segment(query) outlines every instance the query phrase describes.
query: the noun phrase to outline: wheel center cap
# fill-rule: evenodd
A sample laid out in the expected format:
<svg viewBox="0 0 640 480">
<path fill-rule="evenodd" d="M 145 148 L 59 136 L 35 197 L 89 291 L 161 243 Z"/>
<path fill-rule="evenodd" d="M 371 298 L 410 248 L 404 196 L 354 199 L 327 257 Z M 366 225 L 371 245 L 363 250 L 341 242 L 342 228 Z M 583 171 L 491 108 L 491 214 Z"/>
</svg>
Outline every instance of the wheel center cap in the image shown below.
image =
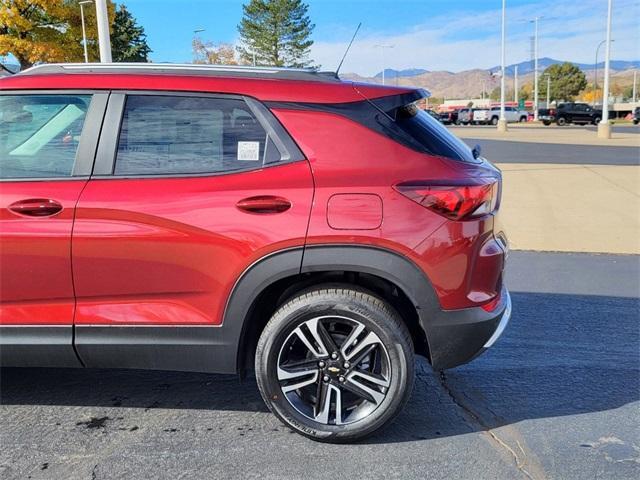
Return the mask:
<svg viewBox="0 0 640 480">
<path fill-rule="evenodd" d="M 328 374 L 335 378 L 340 377 L 338 376 L 344 375 L 345 370 L 343 368 L 343 361 L 339 358 L 337 359 L 328 361 L 327 364 L 326 370 Z"/>
</svg>

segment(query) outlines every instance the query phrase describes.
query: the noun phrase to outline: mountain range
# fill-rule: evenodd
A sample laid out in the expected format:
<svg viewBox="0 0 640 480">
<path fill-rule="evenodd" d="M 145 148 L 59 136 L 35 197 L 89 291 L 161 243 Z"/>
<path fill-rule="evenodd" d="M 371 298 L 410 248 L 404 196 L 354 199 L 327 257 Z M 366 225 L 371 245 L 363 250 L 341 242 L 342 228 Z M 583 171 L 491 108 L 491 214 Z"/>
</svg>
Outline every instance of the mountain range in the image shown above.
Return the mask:
<svg viewBox="0 0 640 480">
<path fill-rule="evenodd" d="M 432 72 L 422 68 L 413 68 L 398 70 L 389 68 L 384 70 L 385 79 L 393 79 L 403 77 L 412 77 Z M 526 75 L 534 71 L 534 62 L 531 60 L 505 66 L 505 70 L 508 75 L 514 75 L 516 65 L 517 66 L 519 75 Z M 640 61 L 610 60 L 610 69 L 617 71 L 640 68 Z M 554 64 L 562 64 L 564 61 L 547 57 L 543 57 L 538 60 L 538 69 L 541 71 Z M 590 64 L 571 62 L 584 71 L 594 70 L 594 64 Z M 493 73 L 500 71 L 500 66 L 495 66 L 486 70 Z M 382 79 L 382 72 L 379 72 L 371 78 Z M 604 61 L 598 63 L 597 69 L 604 69 Z M 445 71 L 449 73 L 455 72 Z"/>
<path fill-rule="evenodd" d="M 425 88 L 430 91 L 433 97 L 455 99 L 480 97 L 483 90 L 487 95 L 500 84 L 500 77 L 494 74 L 501 68 L 495 67 L 489 69 L 472 69 L 459 72 L 441 71 L 431 71 L 421 68 L 412 68 L 403 70 L 385 69 L 385 84 Z M 640 61 L 632 61 L 612 60 L 610 64 L 612 85 L 627 86 L 633 84 L 633 70 L 640 68 Z M 527 61 L 506 66 L 507 89 L 513 88 L 515 66 L 518 66 L 518 78 L 520 86 L 533 82 L 533 62 Z M 346 80 L 369 83 L 382 83 L 382 71 L 371 77 L 362 76 L 354 73 L 341 74 L 340 77 Z M 574 63 L 584 71 L 588 81 L 593 81 L 595 73 L 594 65 Z M 539 72 L 551 65 L 565 62 L 545 57 L 539 60 Z M 602 80 L 604 63 L 598 63 L 598 81 Z"/>
</svg>

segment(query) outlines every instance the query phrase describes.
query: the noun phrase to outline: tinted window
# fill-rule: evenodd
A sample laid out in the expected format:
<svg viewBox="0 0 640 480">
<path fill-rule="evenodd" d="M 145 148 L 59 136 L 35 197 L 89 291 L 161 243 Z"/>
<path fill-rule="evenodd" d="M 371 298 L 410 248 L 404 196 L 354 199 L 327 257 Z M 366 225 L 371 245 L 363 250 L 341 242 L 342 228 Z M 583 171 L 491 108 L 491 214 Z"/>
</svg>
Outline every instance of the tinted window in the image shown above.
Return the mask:
<svg viewBox="0 0 640 480">
<path fill-rule="evenodd" d="M 73 169 L 77 149 L 87 110 L 91 99 L 91 95 L 0 95 L 0 176 L 5 179 L 22 178 L 51 178 L 71 176 Z"/>
<path fill-rule="evenodd" d="M 398 110 L 396 117 L 396 122 L 401 129 L 408 134 L 424 148 L 429 153 L 436 155 L 465 161 L 474 162 L 473 154 L 468 146 L 452 134 L 440 123 L 419 109 L 413 103 Z"/>
<path fill-rule="evenodd" d="M 118 145 L 114 174 L 128 174 L 151 175 L 213 173 L 260 167 L 280 160 L 280 153 L 261 125 L 243 100 L 181 96 L 127 96 Z"/>
</svg>

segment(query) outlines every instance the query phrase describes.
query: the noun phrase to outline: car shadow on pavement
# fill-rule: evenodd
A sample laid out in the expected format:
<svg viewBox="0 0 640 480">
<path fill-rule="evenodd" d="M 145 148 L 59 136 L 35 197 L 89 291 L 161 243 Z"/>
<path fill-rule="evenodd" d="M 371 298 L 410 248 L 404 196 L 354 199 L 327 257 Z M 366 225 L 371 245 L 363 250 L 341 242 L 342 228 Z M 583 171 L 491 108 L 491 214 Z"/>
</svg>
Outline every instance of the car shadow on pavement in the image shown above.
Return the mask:
<svg viewBox="0 0 640 480">
<path fill-rule="evenodd" d="M 424 359 L 418 360 L 416 383 L 407 407 L 389 427 L 367 439 L 362 443 L 393 443 L 446 437 L 490 429 L 528 419 L 545 418 L 610 410 L 640 399 L 640 372 L 638 315 L 640 301 L 636 298 L 528 293 L 513 293 L 514 314 L 510 326 L 495 347 L 468 365 L 441 373 L 433 371 Z M 0 372 L 0 404 L 5 405 L 28 405 L 112 407 L 155 409 L 199 409 L 228 411 L 267 412 L 252 377 L 242 382 L 233 376 L 157 371 L 50 369 L 6 369 Z"/>
</svg>

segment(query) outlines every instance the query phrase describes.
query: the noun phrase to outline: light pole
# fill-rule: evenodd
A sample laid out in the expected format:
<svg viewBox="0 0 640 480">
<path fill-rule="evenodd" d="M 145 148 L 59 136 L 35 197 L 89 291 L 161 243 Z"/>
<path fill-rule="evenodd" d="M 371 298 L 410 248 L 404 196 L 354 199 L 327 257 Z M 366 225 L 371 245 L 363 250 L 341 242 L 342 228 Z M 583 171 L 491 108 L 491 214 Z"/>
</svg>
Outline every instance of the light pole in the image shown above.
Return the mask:
<svg viewBox="0 0 640 480">
<path fill-rule="evenodd" d="M 633 83 L 632 95 L 632 99 L 633 103 L 636 103 L 637 99 L 637 70 L 634 70 Z"/>
<path fill-rule="evenodd" d="M 109 28 L 108 13 L 106 4 L 106 0 L 95 0 L 96 14 L 98 33 L 98 40 L 100 56 L 100 63 L 112 63 L 112 57 Z"/>
<path fill-rule="evenodd" d="M 505 34 L 506 0 L 502 0 L 501 32 L 501 78 L 500 101 L 500 116 L 497 127 L 498 131 L 503 132 L 507 132 L 507 123 L 505 113 L 505 66 L 506 60 L 505 43 Z"/>
<path fill-rule="evenodd" d="M 87 42 L 85 24 L 84 13 L 83 8 L 85 4 L 89 4 L 93 3 L 93 0 L 87 0 L 79 2 L 81 13 L 81 20 L 83 40 L 84 58 L 86 64 L 90 61 L 88 59 Z"/>
<path fill-rule="evenodd" d="M 595 62 L 594 77 L 594 106 L 596 105 L 597 101 L 597 88 L 598 68 L 598 59 L 600 47 L 608 40 L 605 39 L 600 42 L 596 50 Z M 612 39 L 611 42 L 612 42 L 616 41 Z"/>
<path fill-rule="evenodd" d="M 385 85 L 385 66 L 384 53 L 384 49 L 389 49 L 394 48 L 394 45 L 376 45 L 373 47 L 381 49 L 382 63 L 382 84 Z"/>
<path fill-rule="evenodd" d="M 530 22 L 534 23 L 534 88 L 534 121 L 538 121 L 539 117 L 538 106 L 539 97 L 538 80 L 538 23 L 542 16 L 537 16 Z"/>
<path fill-rule="evenodd" d="M 609 94 L 610 57 L 611 49 L 611 34 L 612 12 L 612 0 L 608 0 L 607 25 L 606 41 L 605 60 L 605 67 L 604 80 L 603 95 L 602 118 L 598 126 L 598 137 L 603 138 L 611 138 L 611 130 L 609 122 L 608 100 Z"/>
</svg>

